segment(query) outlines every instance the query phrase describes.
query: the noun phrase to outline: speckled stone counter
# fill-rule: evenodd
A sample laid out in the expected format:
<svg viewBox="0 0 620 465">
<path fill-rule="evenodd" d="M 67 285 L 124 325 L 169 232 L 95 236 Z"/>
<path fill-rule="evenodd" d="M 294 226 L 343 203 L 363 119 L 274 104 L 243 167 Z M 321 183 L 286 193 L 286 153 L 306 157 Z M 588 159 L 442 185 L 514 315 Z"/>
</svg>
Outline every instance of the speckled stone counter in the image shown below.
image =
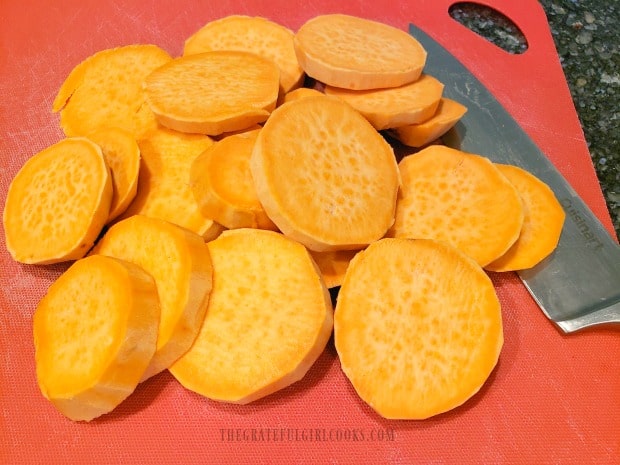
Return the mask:
<svg viewBox="0 0 620 465">
<path fill-rule="evenodd" d="M 593 161 L 612 219 L 616 232 L 620 237 L 620 20 L 620 2 L 607 0 L 539 0 L 546 13 L 556 46 Z M 520 40 L 512 25 L 474 5 L 466 5 L 453 12 L 454 17 L 490 40 L 516 54 L 528 45 Z"/>
</svg>

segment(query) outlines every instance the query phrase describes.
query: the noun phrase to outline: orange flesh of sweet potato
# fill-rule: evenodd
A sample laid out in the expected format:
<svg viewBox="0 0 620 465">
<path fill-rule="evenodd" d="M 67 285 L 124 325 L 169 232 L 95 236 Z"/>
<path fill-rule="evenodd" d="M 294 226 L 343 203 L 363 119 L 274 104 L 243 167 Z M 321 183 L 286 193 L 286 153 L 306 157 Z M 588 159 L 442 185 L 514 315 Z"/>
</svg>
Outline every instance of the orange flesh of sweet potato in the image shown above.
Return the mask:
<svg viewBox="0 0 620 465">
<path fill-rule="evenodd" d="M 468 256 L 447 244 L 425 239 L 412 240 L 387 238 L 373 243 L 352 260 L 339 293 L 334 322 L 334 338 L 342 369 L 361 398 L 383 417 L 391 419 L 424 419 L 450 410 L 462 404 L 477 392 L 488 378 L 498 360 L 503 343 L 503 334 L 500 304 L 491 281 L 482 269 Z"/>
<path fill-rule="evenodd" d="M 199 235 L 171 223 L 161 220 L 137 215 L 114 224 L 106 233 L 93 250 L 93 254 L 112 256 L 138 265 L 154 278 L 159 296 L 161 307 L 161 320 L 159 326 L 156 351 L 142 379 L 146 379 L 164 370 L 189 349 L 199 330 L 204 317 L 212 285 L 212 266 L 207 246 Z"/>
<path fill-rule="evenodd" d="M 345 274 L 350 262 L 358 252 L 358 250 L 341 250 L 337 251 L 319 252 L 310 251 L 311 255 L 318 267 L 320 271 L 327 288 L 334 288 L 340 286 L 344 279 Z"/>
<path fill-rule="evenodd" d="M 410 83 L 398 87 L 382 89 L 362 90 L 354 90 L 342 89 L 330 86 L 326 86 L 324 90 L 325 94 L 340 98 L 357 110 L 378 130 L 380 130 L 422 122 L 432 117 L 435 113 L 440 101 L 444 87 L 442 83 L 432 76 L 424 74 L 419 78 Z"/>
<path fill-rule="evenodd" d="M 240 15 L 231 15 L 210 22 L 205 25 L 185 41 L 183 54 L 188 55 L 218 50 L 234 50 L 254 53 L 274 61 L 280 70 L 280 92 L 285 93 L 301 85 L 304 74 L 297 60 L 293 44 L 294 33 L 289 29 L 265 18 Z"/>
<path fill-rule="evenodd" d="M 24 164 L 12 181 L 7 194 L 3 217 L 7 248 L 16 261 L 29 264 L 48 264 L 82 258 L 90 249 L 107 220 L 113 193 L 111 178 L 101 150 L 95 143 L 83 138 L 68 138 L 56 143 L 33 156 Z"/>
<path fill-rule="evenodd" d="M 413 147 L 421 147 L 437 139 L 443 135 L 455 125 L 460 120 L 467 110 L 465 106 L 454 100 L 446 98 L 442 98 L 437 109 L 435 114 L 429 119 L 418 124 L 412 124 L 394 128 L 390 132 L 394 137 L 404 144 Z"/>
<path fill-rule="evenodd" d="M 301 87 L 288 92 L 284 95 L 282 99 L 282 103 L 286 103 L 295 100 L 311 96 L 319 96 L 323 95 L 323 92 L 312 88 Z"/>
<path fill-rule="evenodd" d="M 273 393 L 301 379 L 325 348 L 332 332 L 333 316 L 330 296 L 322 282 L 316 266 L 303 246 L 276 232 L 256 229 L 237 229 L 226 231 L 208 245 L 213 262 L 214 285 L 203 326 L 192 348 L 173 365 L 169 370 L 182 385 L 191 390 L 214 400 L 244 404 Z"/>
<path fill-rule="evenodd" d="M 201 153 L 212 145 L 213 141 L 207 136 L 195 134 L 186 134 L 164 128 L 159 128 L 138 141 L 141 153 L 141 162 L 137 193 L 133 201 L 121 216 L 122 219 L 138 214 L 161 219 L 180 225 L 202 236 L 207 240 L 214 238 L 223 230 L 222 226 L 201 214 L 189 184 L 191 164 Z"/>
<path fill-rule="evenodd" d="M 113 188 L 113 195 L 109 213 L 108 222 L 114 219 L 124 212 L 137 193 L 140 162 L 140 150 L 136 140 L 130 133 L 123 129 L 105 126 L 88 135 L 88 139 L 100 146 L 107 164 L 111 172 Z"/>
<path fill-rule="evenodd" d="M 250 171 L 249 162 L 256 139 L 260 130 L 254 130 L 248 132 L 232 135 L 220 140 L 206 150 L 193 161 L 190 170 L 190 183 L 192 191 L 202 214 L 206 217 L 211 218 L 225 227 L 231 229 L 246 227 L 276 230 L 276 227 L 266 214 L 258 199 Z"/>
<path fill-rule="evenodd" d="M 426 61 L 426 52 L 419 42 L 402 30 L 374 21 L 341 14 L 328 14 L 314 17 L 301 26 L 295 35 L 294 44 L 298 60 L 301 66 L 308 75 L 326 84 L 336 87 L 355 90 L 395 87 L 414 81 L 419 77 Z"/>
<path fill-rule="evenodd" d="M 137 138 L 156 126 L 155 116 L 146 104 L 141 82 L 154 70 L 172 59 L 168 53 L 155 45 L 140 44 L 120 47 L 101 51 L 89 57 L 75 67 L 62 85 L 53 103 L 53 112 L 60 112 L 60 125 L 67 136 L 85 136 L 103 126 L 112 126 L 124 128 L 130 132 Z"/>
<path fill-rule="evenodd" d="M 248 52 L 234 51 L 213 51 L 177 58 L 159 68 L 146 77 L 144 84 L 147 100 L 159 123 L 171 129 L 183 132 L 216 135 L 226 132 L 241 130 L 254 124 L 264 122 L 275 107 L 279 91 L 279 69 L 273 61 Z"/>
<path fill-rule="evenodd" d="M 517 189 L 523 201 L 525 214 L 522 228 L 518 239 L 506 253 L 486 266 L 487 271 L 511 271 L 532 268 L 553 252 L 557 245 L 561 234 L 565 218 L 564 210 L 552 191 L 544 182 L 525 170 L 516 166 L 500 164 L 496 164 L 497 167 Z"/>
<path fill-rule="evenodd" d="M 415 154 L 404 157 L 399 166 L 403 185 L 398 201 L 395 222 L 389 234 L 393 237 L 426 238 L 443 241 L 458 248 L 476 260 L 481 266 L 485 266 L 505 253 L 518 238 L 524 218 L 522 202 L 516 189 L 491 161 L 481 156 L 467 153 L 439 145 L 432 145 Z"/>
<path fill-rule="evenodd" d="M 103 256 L 91 256 L 77 261 L 51 285 L 47 293 L 39 303 L 33 318 L 33 328 L 37 379 L 43 395 L 52 402 L 59 411 L 72 420 L 89 420 L 111 411 L 133 392 L 155 352 L 160 309 L 157 290 L 152 277 L 139 267 L 125 261 Z"/>
<path fill-rule="evenodd" d="M 315 251 L 358 249 L 383 236 L 393 222 L 396 199 L 400 181 L 393 150 L 377 131 L 353 108 L 336 98 L 321 96 L 306 98 L 284 104 L 275 110 L 259 134 L 250 162 L 251 171 L 259 199 L 268 215 L 283 233 Z"/>
</svg>

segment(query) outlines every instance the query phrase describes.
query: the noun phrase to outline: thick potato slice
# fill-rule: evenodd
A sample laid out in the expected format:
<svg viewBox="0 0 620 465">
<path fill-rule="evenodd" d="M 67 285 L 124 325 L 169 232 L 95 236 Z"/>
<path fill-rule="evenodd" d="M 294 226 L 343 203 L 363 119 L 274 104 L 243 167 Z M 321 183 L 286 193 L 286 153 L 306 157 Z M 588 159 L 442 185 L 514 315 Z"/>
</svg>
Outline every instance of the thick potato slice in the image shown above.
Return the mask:
<svg viewBox="0 0 620 465">
<path fill-rule="evenodd" d="M 90 256 L 77 261 L 53 283 L 37 307 L 33 320 L 33 327 L 37 380 L 43 394 L 59 411 L 72 420 L 90 420 L 111 411 L 133 392 L 143 375 L 155 351 L 160 315 L 158 292 L 153 278 L 141 268 L 125 261 L 103 256 Z"/>
<path fill-rule="evenodd" d="M 152 275 L 155 281 L 161 305 L 161 320 L 158 334 L 156 351 L 142 378 L 144 380 L 164 370 L 188 350 L 198 333 L 204 317 L 212 285 L 212 267 L 209 252 L 201 236 L 177 225 L 163 220 L 137 215 L 116 223 L 109 229 L 93 250 L 93 254 L 112 256 L 136 264 Z"/>
<path fill-rule="evenodd" d="M 397 194 L 400 182 L 398 169 L 392 148 L 364 117 L 347 104 L 334 97 L 319 96 L 304 98 L 284 104 L 275 110 L 259 134 L 250 163 L 258 197 L 269 217 L 283 233 L 315 251 L 358 249 L 382 237 L 393 223 Z"/>
<path fill-rule="evenodd" d="M 313 261 L 304 247 L 277 232 L 255 229 L 236 229 L 227 231 L 207 244 L 213 261 L 214 285 L 203 326 L 192 348 L 173 365 L 169 370 L 183 386 L 213 400 L 245 404 L 280 390 L 301 379 L 323 351 L 331 335 L 333 318 L 330 296 Z"/>
<path fill-rule="evenodd" d="M 532 174 L 517 166 L 501 164 L 495 164 L 516 188 L 524 204 L 524 221 L 517 241 L 502 256 L 484 267 L 489 271 L 512 271 L 532 268 L 552 253 L 559 241 L 566 215 L 562 206 L 549 186 Z"/>
<path fill-rule="evenodd" d="M 53 112 L 60 112 L 60 125 L 67 136 L 86 136 L 101 127 L 111 126 L 123 128 L 137 138 L 156 127 L 156 118 L 146 103 L 142 85 L 145 78 L 153 71 L 172 59 L 168 53 L 155 45 L 147 44 L 134 44 L 100 51 L 89 57 L 75 67 L 70 73 L 61 87 L 53 103 Z"/>
<path fill-rule="evenodd" d="M 295 35 L 294 44 L 299 63 L 308 75 L 325 84 L 346 89 L 359 90 L 393 87 L 397 87 L 416 80 L 420 75 L 426 61 L 427 53 L 418 41 L 404 31 L 385 24 L 370 20 L 342 14 L 327 14 L 314 17 L 301 26 Z"/>
<path fill-rule="evenodd" d="M 210 22 L 206 24 L 185 41 L 183 54 L 188 55 L 218 50 L 236 50 L 254 53 L 274 61 L 280 70 L 280 92 L 285 93 L 300 86 L 303 81 L 304 73 L 297 60 L 293 44 L 294 33 L 289 29 L 266 18 L 241 15 L 231 15 Z"/>
<path fill-rule="evenodd" d="M 421 77 L 410 83 L 394 88 L 366 90 L 361 91 L 342 89 L 330 86 L 326 86 L 324 90 L 325 94 L 340 98 L 357 110 L 378 130 L 382 130 L 412 124 L 420 123 L 432 117 L 435 113 L 441 99 L 444 86 L 438 79 L 424 73 Z"/>
<path fill-rule="evenodd" d="M 357 254 L 348 267 L 335 310 L 334 338 L 342 369 L 361 398 L 381 416 L 391 419 L 424 419 L 450 410 L 462 404 L 474 395 L 486 381 L 497 363 L 503 343 L 502 318 L 500 304 L 490 279 L 477 263 L 460 251 L 448 245 L 426 239 L 411 240 L 386 238 L 376 242 Z"/>
<path fill-rule="evenodd" d="M 458 248 L 476 260 L 481 266 L 485 266 L 505 253 L 518 238 L 524 218 L 523 204 L 517 190 L 490 160 L 484 157 L 439 145 L 431 145 L 417 153 L 404 157 L 399 165 L 403 185 L 398 199 L 395 223 L 387 235 L 392 237 L 415 238 L 428 238 L 445 242 Z"/>
<path fill-rule="evenodd" d="M 29 264 L 49 264 L 81 258 L 89 251 L 107 220 L 113 194 L 111 177 L 100 147 L 85 138 L 77 137 L 64 139 L 34 155 L 23 165 L 10 184 L 6 199 L 3 217 L 7 248 L 16 261 Z"/>
<path fill-rule="evenodd" d="M 264 122 L 275 107 L 279 92 L 279 69 L 273 61 L 248 52 L 226 50 L 207 52 L 177 58 L 159 68 L 146 77 L 144 84 L 147 100 L 161 125 L 182 132 L 216 135 L 226 132 L 239 131 L 258 123 Z"/>
</svg>

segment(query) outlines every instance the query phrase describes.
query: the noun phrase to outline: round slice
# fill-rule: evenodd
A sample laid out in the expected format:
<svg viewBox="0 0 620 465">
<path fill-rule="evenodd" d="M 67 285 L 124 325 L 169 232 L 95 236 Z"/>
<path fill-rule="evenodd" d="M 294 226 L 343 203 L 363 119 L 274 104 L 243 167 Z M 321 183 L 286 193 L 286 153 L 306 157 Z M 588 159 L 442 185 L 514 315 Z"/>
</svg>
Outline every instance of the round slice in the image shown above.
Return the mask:
<svg viewBox="0 0 620 465">
<path fill-rule="evenodd" d="M 282 103 L 286 103 L 295 100 L 311 96 L 320 96 L 324 93 L 314 88 L 301 87 L 288 92 L 283 96 Z"/>
<path fill-rule="evenodd" d="M 159 327 L 156 351 L 142 378 L 144 380 L 164 370 L 188 350 L 198 333 L 204 317 L 212 284 L 212 267 L 209 252 L 202 237 L 177 225 L 161 220 L 137 215 L 114 224 L 97 244 L 92 253 L 119 258 L 138 265 L 152 275 L 156 284 L 161 305 L 161 320 Z"/>
<path fill-rule="evenodd" d="M 214 238 L 223 230 L 222 226 L 209 217 L 204 216 L 201 212 L 189 184 L 190 172 L 193 161 L 203 152 L 213 145 L 213 140 L 207 136 L 196 134 L 186 134 L 160 127 L 138 141 L 141 154 L 141 164 L 138 183 L 138 190 L 133 201 L 121 216 L 121 220 L 139 214 L 168 221 L 188 229 L 200 235 L 206 240 Z"/>
<path fill-rule="evenodd" d="M 190 167 L 190 183 L 192 191 L 202 214 L 207 217 L 230 229 L 246 227 L 276 230 L 276 227 L 266 214 L 258 199 L 251 174 L 249 164 L 255 142 L 260 130 L 256 130 L 228 136 L 217 142 L 196 158 Z"/>
<path fill-rule="evenodd" d="M 218 50 L 234 50 L 254 53 L 274 61 L 280 70 L 280 91 L 285 93 L 299 86 L 303 82 L 304 73 L 298 63 L 293 44 L 294 33 L 288 28 L 262 17 L 253 17 L 242 15 L 231 15 L 209 22 L 185 41 L 184 50 L 184 55 L 188 55 Z"/>
<path fill-rule="evenodd" d="M 466 107 L 458 102 L 447 98 L 442 98 L 434 115 L 429 119 L 418 124 L 411 124 L 395 128 L 390 131 L 392 135 L 405 145 L 413 147 L 421 147 L 436 140 L 443 135 L 455 125 L 467 111 Z"/>
<path fill-rule="evenodd" d="M 378 130 L 386 129 L 423 122 L 434 115 L 441 99 L 444 85 L 432 76 L 424 74 L 418 79 L 405 85 L 393 88 L 358 91 L 326 86 L 324 90 L 325 94 L 340 98 L 357 110 Z"/>
<path fill-rule="evenodd" d="M 250 163 L 251 171 L 259 199 L 268 215 L 283 233 L 315 251 L 358 249 L 382 237 L 393 223 L 397 192 L 399 188 L 399 173 L 392 148 L 364 117 L 347 104 L 332 96 L 306 97 L 287 103 L 275 110 L 259 134 Z"/>
<path fill-rule="evenodd" d="M 476 260 L 481 266 L 485 266 L 505 253 L 518 238 L 524 218 L 523 204 L 517 190 L 490 160 L 481 156 L 464 152 L 441 145 L 432 145 L 401 160 L 399 167 L 402 178 L 402 187 L 398 201 L 395 222 L 388 235 L 394 237 L 435 239 L 455 246 Z"/>
<path fill-rule="evenodd" d="M 183 132 L 216 135 L 226 132 L 242 130 L 254 124 L 264 122 L 275 107 L 279 91 L 279 69 L 273 61 L 248 52 L 226 50 L 208 52 L 177 58 L 154 71 L 143 81 L 148 103 L 162 125 L 175 130 Z"/>
<path fill-rule="evenodd" d="M 107 220 L 113 193 L 111 177 L 100 147 L 85 138 L 67 138 L 32 156 L 22 167 L 11 182 L 7 194 L 3 217 L 7 249 L 16 261 L 29 264 L 47 264 L 78 259 L 84 256 L 92 246 Z"/>
<path fill-rule="evenodd" d="M 301 66 L 308 75 L 328 85 L 347 89 L 360 90 L 400 86 L 418 79 L 426 62 L 427 53 L 417 40 L 405 32 L 391 26 L 375 21 L 342 14 L 328 14 L 314 17 L 301 26 L 295 35 L 294 44 L 298 60 Z"/>
<path fill-rule="evenodd" d="M 451 246 L 430 240 L 421 239 L 415 240 L 386 238 L 373 243 L 352 260 L 339 293 L 334 322 L 334 340 L 342 369 L 361 398 L 380 415 L 389 419 L 425 419 L 450 410 L 462 404 L 474 395 L 486 381 L 497 363 L 503 343 L 503 334 L 500 304 L 491 281 L 484 271 L 470 258 Z"/>
<path fill-rule="evenodd" d="M 123 129 L 111 127 L 106 127 L 89 134 L 88 138 L 100 146 L 107 164 L 111 171 L 113 187 L 113 195 L 108 220 L 110 222 L 124 212 L 135 196 L 138 188 L 138 179 L 140 164 L 140 150 L 136 140 L 131 133 Z"/>
<path fill-rule="evenodd" d="M 524 169 L 512 165 L 496 164 L 497 168 L 503 173 L 516 188 L 520 195 L 523 202 L 525 215 L 523 225 L 518 239 L 507 252 L 497 259 L 484 267 L 488 270 L 493 271 L 513 271 L 531 268 L 539 263 L 553 252 L 559 241 L 565 218 L 565 213 L 563 208 L 548 185 Z"/>
<path fill-rule="evenodd" d="M 245 404 L 280 390 L 301 379 L 323 351 L 331 335 L 333 323 L 333 315 L 329 293 L 323 284 L 316 266 L 303 246 L 276 232 L 254 229 L 238 229 L 226 231 L 208 245 L 213 262 L 214 284 L 203 326 L 192 348 L 171 367 L 170 371 L 179 382 L 188 389 L 214 400 Z"/>
<path fill-rule="evenodd" d="M 138 266 L 118 259 L 100 256 L 91 256 L 77 261 L 53 283 L 38 305 L 33 318 L 33 328 L 37 379 L 43 395 L 52 402 L 59 411 L 72 420 L 89 420 L 111 411 L 134 391 L 155 351 L 160 312 L 157 289 L 153 278 Z"/>
<path fill-rule="evenodd" d="M 136 44 L 100 51 L 89 57 L 74 68 L 62 85 L 53 103 L 53 112 L 60 112 L 60 125 L 67 136 L 86 136 L 101 127 L 112 126 L 124 128 L 137 138 L 156 127 L 157 123 L 153 113 L 145 102 L 145 96 L 142 86 L 144 79 L 154 70 L 172 59 L 168 53 L 155 45 L 145 44 Z"/>
</svg>

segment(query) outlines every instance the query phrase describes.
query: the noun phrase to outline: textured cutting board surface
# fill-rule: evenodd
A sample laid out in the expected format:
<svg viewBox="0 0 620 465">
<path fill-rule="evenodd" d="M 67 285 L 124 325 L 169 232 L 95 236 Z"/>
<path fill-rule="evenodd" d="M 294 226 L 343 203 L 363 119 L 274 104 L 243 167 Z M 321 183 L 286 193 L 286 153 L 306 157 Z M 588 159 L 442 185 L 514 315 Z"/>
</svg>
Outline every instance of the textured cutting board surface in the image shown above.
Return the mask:
<svg viewBox="0 0 620 465">
<path fill-rule="evenodd" d="M 36 384 L 31 323 L 37 302 L 66 265 L 35 267 L 12 262 L 0 233 L 0 464 L 77 463 L 107 464 L 302 463 L 390 463 L 394 464 L 441 463 L 551 463 L 598 464 L 615 463 L 620 454 L 620 333 L 607 327 L 565 336 L 544 317 L 515 274 L 492 275 L 502 306 L 506 341 L 498 366 L 480 392 L 461 408 L 425 421 L 388 421 L 379 417 L 359 399 L 341 371 L 332 342 L 302 382 L 248 406 L 217 404 L 185 390 L 166 372 L 140 385 L 134 394 L 113 412 L 90 423 L 73 423 L 61 416 L 42 396 Z M 56 115 L 51 113 L 52 100 L 69 71 L 81 60 L 102 49 L 133 43 L 154 43 L 179 56 L 185 38 L 210 20 L 229 14 L 261 15 L 279 22 L 295 30 L 310 17 L 327 12 L 341 12 L 378 20 L 406 30 L 410 22 L 423 29 L 459 58 L 493 93 L 537 143 L 611 232 L 611 224 L 543 12 L 536 0 L 487 2 L 514 19 L 526 36 L 530 48 L 522 55 L 508 55 L 448 17 L 449 0 L 409 0 L 387 5 L 376 1 L 311 2 L 254 0 L 239 2 L 81 0 L 48 2 L 8 0 L 0 3 L 0 167 L 0 199 L 2 207 L 10 180 L 28 157 L 63 137 Z"/>
</svg>

